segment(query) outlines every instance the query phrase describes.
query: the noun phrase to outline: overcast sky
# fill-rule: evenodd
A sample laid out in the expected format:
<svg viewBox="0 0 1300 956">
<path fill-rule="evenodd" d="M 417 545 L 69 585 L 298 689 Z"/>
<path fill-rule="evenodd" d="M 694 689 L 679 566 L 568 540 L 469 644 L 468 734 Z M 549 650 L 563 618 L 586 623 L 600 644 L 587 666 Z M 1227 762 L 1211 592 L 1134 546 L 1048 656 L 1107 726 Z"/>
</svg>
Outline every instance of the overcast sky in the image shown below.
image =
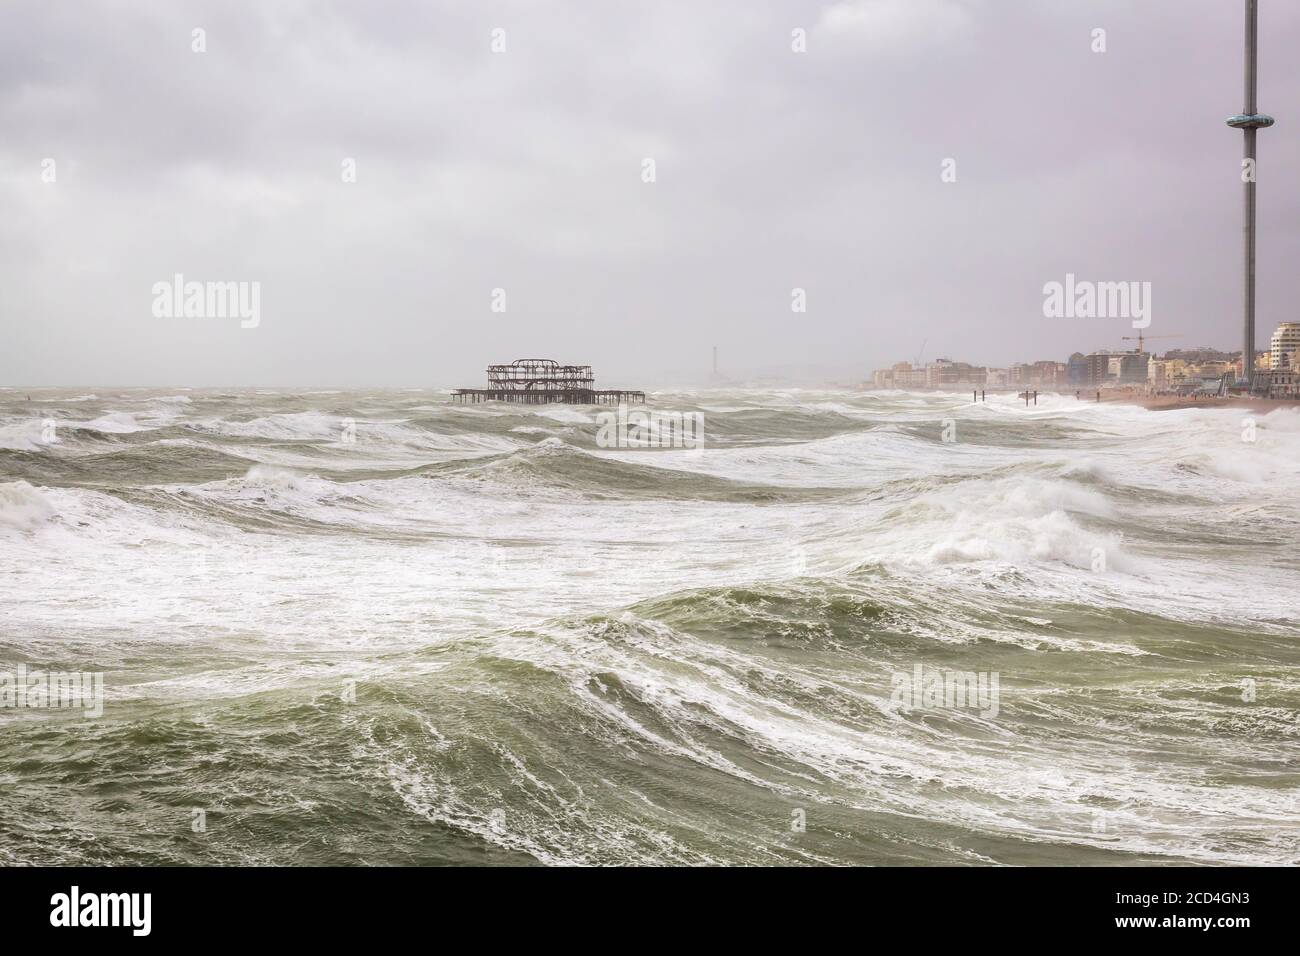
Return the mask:
<svg viewBox="0 0 1300 956">
<path fill-rule="evenodd" d="M 919 353 L 1000 365 L 1125 344 L 1126 319 L 1045 319 L 1042 286 L 1065 277 L 1152 282 L 1152 335 L 1182 334 L 1152 345 L 1240 347 L 1241 138 L 1223 119 L 1242 109 L 1242 4 L 1236 0 L 720 0 L 467 2 L 309 2 L 305 0 L 18 2 L 0 4 L 0 384 L 479 384 L 486 363 L 530 355 L 595 364 L 598 386 L 652 385 L 706 375 L 715 343 L 725 372 L 814 367 L 845 380 Z M 1260 133 L 1258 341 L 1300 312 L 1300 2 L 1260 0 L 1260 107 L 1279 123 Z M 241 329 L 239 319 L 155 317 L 153 285 L 179 272 L 188 280 L 260 282 L 260 325 Z M 807 312 L 791 312 L 793 288 L 806 289 Z M 956 182 L 941 181 L 944 159 L 956 160 Z M 806 53 L 792 51 L 794 29 L 806 30 Z M 496 288 L 506 290 L 506 312 L 491 311 Z M 1105 29 L 1106 52 L 1092 52 L 1096 27 Z M 205 30 L 206 52 L 193 52 L 195 28 Z M 656 182 L 643 182 L 644 159 L 654 159 Z M 346 158 L 356 161 L 356 182 L 343 182 Z M 505 52 L 493 52 L 493 29 L 504 30 Z"/>
</svg>

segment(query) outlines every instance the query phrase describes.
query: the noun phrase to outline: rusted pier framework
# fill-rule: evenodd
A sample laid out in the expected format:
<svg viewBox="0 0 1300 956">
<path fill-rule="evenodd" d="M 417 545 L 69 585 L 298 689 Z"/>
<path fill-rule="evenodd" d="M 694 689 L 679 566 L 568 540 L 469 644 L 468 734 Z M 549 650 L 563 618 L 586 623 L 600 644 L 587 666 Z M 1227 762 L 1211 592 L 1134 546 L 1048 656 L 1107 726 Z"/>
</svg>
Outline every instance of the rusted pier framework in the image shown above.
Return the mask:
<svg viewBox="0 0 1300 956">
<path fill-rule="evenodd" d="M 594 388 L 594 377 L 591 366 L 563 365 L 549 359 L 519 359 L 509 364 L 491 365 L 487 368 L 489 388 L 498 390 L 517 389 L 533 390 L 538 389 L 577 390 Z"/>
<path fill-rule="evenodd" d="M 463 388 L 453 390 L 453 402 L 474 403 L 498 401 L 532 404 L 558 403 L 571 404 L 598 404 L 645 403 L 645 392 L 630 390 L 598 390 L 594 388 L 594 377 L 591 366 L 562 365 L 550 359 L 519 359 L 509 364 L 491 365 L 487 370 L 489 387 L 485 388 Z"/>
<path fill-rule="evenodd" d="M 552 389 L 534 391 L 506 389 L 479 389 L 467 388 L 453 390 L 453 401 L 459 403 L 474 403 L 497 401 L 532 404 L 560 403 L 565 404 L 598 404 L 645 403 L 645 392 L 628 390 Z"/>
</svg>

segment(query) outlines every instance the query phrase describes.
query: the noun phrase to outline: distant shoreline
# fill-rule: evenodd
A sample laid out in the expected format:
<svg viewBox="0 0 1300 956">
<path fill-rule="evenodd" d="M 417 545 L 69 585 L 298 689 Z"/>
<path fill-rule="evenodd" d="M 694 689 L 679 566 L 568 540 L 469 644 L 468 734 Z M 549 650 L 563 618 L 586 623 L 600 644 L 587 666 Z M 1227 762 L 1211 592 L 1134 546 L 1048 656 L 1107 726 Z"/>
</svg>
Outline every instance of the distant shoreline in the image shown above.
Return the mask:
<svg viewBox="0 0 1300 956">
<path fill-rule="evenodd" d="M 1101 390 L 1100 402 L 1130 404 L 1154 411 L 1197 408 L 1243 407 L 1265 412 L 1286 408 L 1300 409 L 1300 400 L 1251 398 L 1244 396 L 1214 396 L 1150 395 L 1113 390 Z M 1026 389 L 1018 386 L 1000 386 L 993 388 L 971 390 L 996 394 L 1023 396 Z M 937 388 L 917 386 L 906 389 L 887 389 L 883 391 L 961 393 L 961 388 Z M 1030 387 L 1029 392 L 1044 396 L 1072 397 L 1075 390 L 1037 389 Z M 1078 389 L 1078 402 L 1096 404 L 1097 389 Z M 862 389 L 869 391 L 881 391 L 877 389 Z"/>
<path fill-rule="evenodd" d="M 1149 410 L 1166 410 L 1192 408 L 1243 407 L 1262 412 L 1268 412 L 1283 408 L 1300 409 L 1300 401 L 1277 399 L 1250 398 L 1245 396 L 1215 396 L 1196 398 L 1189 396 L 1156 396 L 1124 395 L 1109 399 L 1103 396 L 1103 400 L 1119 401 L 1140 406 Z"/>
</svg>

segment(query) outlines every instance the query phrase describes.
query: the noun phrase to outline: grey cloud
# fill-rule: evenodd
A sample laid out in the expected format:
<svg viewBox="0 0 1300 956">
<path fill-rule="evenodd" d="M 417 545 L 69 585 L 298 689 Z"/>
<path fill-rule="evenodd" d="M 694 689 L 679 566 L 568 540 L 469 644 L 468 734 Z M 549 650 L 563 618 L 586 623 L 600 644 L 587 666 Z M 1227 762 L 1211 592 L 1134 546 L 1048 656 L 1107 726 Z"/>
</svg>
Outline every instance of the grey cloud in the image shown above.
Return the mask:
<svg viewBox="0 0 1300 956">
<path fill-rule="evenodd" d="M 485 363 L 533 353 L 595 364 L 600 382 L 635 385 L 706 373 L 713 343 L 733 369 L 812 364 L 846 379 L 914 353 L 925 338 L 928 352 L 999 364 L 1118 344 L 1119 325 L 1042 318 L 1042 283 L 1075 274 L 1154 282 L 1154 333 L 1183 332 L 1179 344 L 1237 345 L 1240 137 L 1222 124 L 1240 105 L 1240 4 L 958 0 L 660 3 L 142 3 L 11 3 L 0 42 L 0 260 L 0 383 L 455 384 L 478 381 Z M 1259 329 L 1295 318 L 1300 227 L 1297 192 L 1300 8 L 1266 0 L 1261 15 L 1261 106 L 1280 120 L 1261 136 Z M 159 320 L 150 315 L 150 286 L 178 271 L 196 279 L 261 281 L 263 322 L 255 331 L 208 320 Z M 790 313 L 790 288 L 808 289 L 809 312 Z M 494 287 L 508 289 L 509 312 L 488 311 Z M 57 159 L 58 183 L 40 182 L 41 158 Z M 1107 29 L 1108 53 L 1089 51 L 1091 29 Z M 508 53 L 489 52 L 492 28 L 507 30 Z M 793 28 L 808 30 L 808 53 L 790 52 Z M 357 159 L 358 183 L 340 181 L 343 157 Z M 190 52 L 190 30 L 206 29 L 208 52 Z M 957 160 L 958 182 L 939 182 L 944 157 Z M 640 182 L 644 156 L 657 160 L 658 182 Z"/>
</svg>

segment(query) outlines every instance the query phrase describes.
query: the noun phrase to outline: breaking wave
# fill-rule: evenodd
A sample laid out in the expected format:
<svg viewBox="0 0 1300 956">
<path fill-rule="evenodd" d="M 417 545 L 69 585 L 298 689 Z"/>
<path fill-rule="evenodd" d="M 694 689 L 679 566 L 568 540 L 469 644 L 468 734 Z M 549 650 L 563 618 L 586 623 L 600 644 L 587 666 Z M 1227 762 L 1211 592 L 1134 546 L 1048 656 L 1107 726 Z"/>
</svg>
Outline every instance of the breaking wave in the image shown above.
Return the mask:
<svg viewBox="0 0 1300 956">
<path fill-rule="evenodd" d="M 1255 415 L 1252 443 L 1231 408 L 1165 412 L 1044 395 L 1035 409 L 999 395 L 972 407 L 967 394 L 735 389 L 651 393 L 650 409 L 704 415 L 703 448 L 603 448 L 597 409 L 502 405 L 455 407 L 430 390 L 96 391 L 0 391 L 0 649 L 6 662 L 72 662 L 107 673 L 106 715 L 90 727 L 54 716 L 5 714 L 0 759 L 25 771 L 8 790 L 0 858 L 8 862 L 155 863 L 945 864 L 1294 863 L 1300 860 L 1295 801 L 1300 613 L 1295 542 L 1300 532 L 1300 414 Z M 931 673 L 997 676 L 998 699 L 929 707 L 919 689 Z M 227 822 L 225 839 L 192 846 L 172 839 L 175 805 L 206 805 Z M 131 796 L 90 810 L 67 794 L 92 782 Z"/>
</svg>

